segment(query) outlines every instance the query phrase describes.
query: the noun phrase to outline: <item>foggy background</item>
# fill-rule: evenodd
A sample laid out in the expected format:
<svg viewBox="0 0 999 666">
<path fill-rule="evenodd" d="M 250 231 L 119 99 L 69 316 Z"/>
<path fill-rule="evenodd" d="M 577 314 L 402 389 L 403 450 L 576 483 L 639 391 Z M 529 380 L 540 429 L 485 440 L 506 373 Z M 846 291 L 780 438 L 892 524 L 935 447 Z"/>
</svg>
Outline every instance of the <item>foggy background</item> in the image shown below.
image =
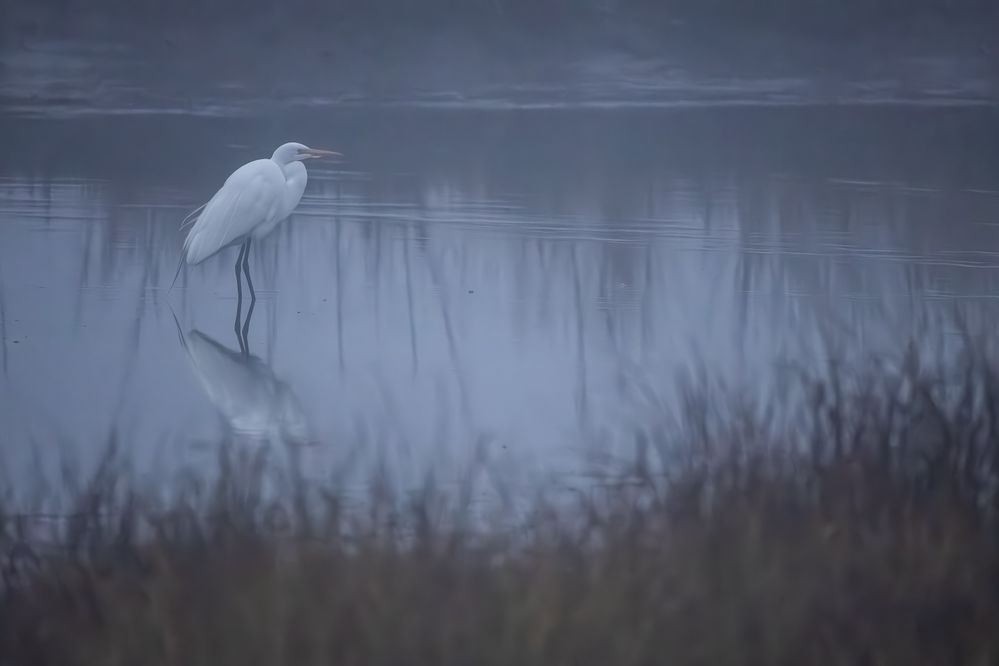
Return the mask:
<svg viewBox="0 0 999 666">
<path fill-rule="evenodd" d="M 127 110 L 209 114 L 266 113 L 276 109 L 382 104 L 488 108 L 714 104 L 913 103 L 990 103 L 996 99 L 998 10 L 987 0 L 728 0 L 700 1 L 606 0 L 373 0 L 368 2 L 331 0 L 168 2 L 35 2 L 4 0 L 2 25 L 3 79 L 0 100 L 6 108 L 45 114 Z"/>
</svg>

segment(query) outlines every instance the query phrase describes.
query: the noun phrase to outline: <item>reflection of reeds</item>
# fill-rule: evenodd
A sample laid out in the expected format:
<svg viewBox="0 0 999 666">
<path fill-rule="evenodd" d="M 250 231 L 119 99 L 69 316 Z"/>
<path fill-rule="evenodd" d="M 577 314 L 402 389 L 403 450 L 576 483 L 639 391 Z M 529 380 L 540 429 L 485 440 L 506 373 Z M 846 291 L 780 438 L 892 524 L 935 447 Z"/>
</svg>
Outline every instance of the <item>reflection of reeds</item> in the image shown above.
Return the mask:
<svg viewBox="0 0 999 666">
<path fill-rule="evenodd" d="M 301 393 L 309 414 L 339 410 L 322 425 L 327 434 L 349 419 L 382 419 L 366 378 L 391 386 L 401 407 L 395 420 L 411 438 L 438 408 L 443 422 L 471 413 L 481 424 L 516 421 L 573 430 L 583 412 L 595 426 L 632 406 L 617 390 L 618 375 L 654 384 L 698 350 L 717 367 L 737 375 L 743 357 L 753 373 L 776 357 L 810 358 L 803 339 L 836 316 L 838 342 L 874 347 L 909 329 L 922 310 L 938 313 L 942 300 L 992 292 L 985 252 L 970 271 L 953 260 L 960 249 L 989 243 L 990 235 L 974 225 L 940 224 L 947 219 L 992 220 L 997 209 L 994 194 L 921 193 L 898 214 L 889 214 L 905 171 L 865 159 L 829 170 L 871 169 L 865 184 L 827 180 L 793 163 L 781 167 L 795 177 L 770 177 L 771 160 L 733 159 L 716 140 L 697 147 L 704 165 L 681 152 L 682 140 L 657 147 L 644 138 L 654 128 L 638 114 L 628 132 L 613 113 L 598 120 L 557 113 L 557 121 L 516 113 L 486 133 L 482 121 L 455 114 L 458 138 L 443 133 L 441 122 L 406 117 L 419 141 L 384 151 L 396 130 L 382 120 L 363 132 L 371 144 L 358 154 L 375 155 L 370 172 L 319 172 L 294 217 L 254 249 L 251 269 L 261 294 L 256 330 L 266 334 L 264 360 L 288 368 L 287 382 L 309 386 Z M 25 284 L 45 284 L 45 298 L 74 297 L 76 308 L 53 308 L 51 331 L 80 331 L 79 341 L 43 349 L 72 382 L 90 373 L 77 363 L 97 347 L 114 348 L 107 370 L 120 398 L 106 409 L 106 429 L 126 418 L 175 433 L 172 415 L 144 407 L 159 374 L 169 378 L 171 362 L 158 344 L 158 332 L 172 327 L 165 307 L 145 307 L 147 298 L 163 299 L 183 236 L 176 227 L 216 179 L 180 181 L 169 172 L 147 171 L 128 179 L 79 183 L 29 177 L 4 182 L 13 202 L 0 214 L 3 258 L 44 253 L 52 261 L 6 265 L 3 304 L 12 319 L 24 312 Z M 233 308 L 231 255 L 184 272 L 184 282 L 169 297 L 183 321 L 218 337 Z M 8 345 L 11 369 L 28 382 L 33 368 L 18 361 L 33 349 Z M 46 423 L 60 419 L 62 404 L 41 404 Z M 913 180 L 947 191 L 947 178 L 938 174 Z M 224 176 L 233 155 L 205 157 Z M 992 302 L 979 297 L 970 307 L 987 321 Z M 331 368 L 330 379 L 313 380 L 311 367 Z M 104 420 L 77 436 L 84 441 L 105 428 Z M 464 139 L 478 138 L 484 150 L 464 150 Z M 608 136 L 577 148 L 580 135 Z M 70 432 L 83 420 L 66 410 Z M 183 392 L 182 376 L 163 390 Z M 775 143 L 786 134 L 763 128 Z M 527 141 L 551 131 L 552 141 Z"/>
<path fill-rule="evenodd" d="M 504 275 L 525 298 L 548 292 L 555 298 L 572 300 L 575 286 L 567 260 L 553 266 L 548 259 L 577 252 L 585 273 L 599 268 L 600 281 L 585 281 L 584 304 L 618 297 L 608 284 L 641 285 L 642 308 L 617 308 L 606 323 L 616 333 L 642 329 L 649 340 L 672 327 L 662 303 L 669 301 L 695 319 L 724 312 L 738 313 L 738 327 L 751 329 L 751 306 L 770 293 L 774 311 L 793 298 L 807 307 L 774 314 L 807 321 L 811 310 L 827 316 L 844 298 L 855 302 L 849 309 L 879 320 L 888 315 L 902 320 L 925 301 L 902 298 L 916 288 L 921 295 L 934 283 L 953 284 L 953 293 L 980 288 L 981 271 L 991 260 L 958 256 L 959 250 L 980 241 L 982 230 L 968 225 L 941 238 L 938 220 L 955 215 L 991 216 L 995 206 L 985 198 L 933 196 L 898 215 L 890 215 L 895 186 L 889 181 L 862 187 L 827 181 L 821 187 L 775 178 L 733 179 L 715 174 L 696 181 L 677 173 L 661 174 L 642 164 L 617 175 L 599 166 L 577 167 L 522 183 L 523 174 L 485 170 L 479 183 L 453 162 L 441 172 L 414 175 L 411 192 L 385 194 L 390 177 L 316 179 L 305 202 L 290 222 L 254 251 L 253 269 L 263 290 L 337 282 L 338 363 L 344 366 L 344 300 L 359 300 L 358 289 L 370 289 L 374 324 L 380 332 L 382 305 L 426 309 L 432 285 L 415 274 L 394 293 L 392 263 L 394 238 L 371 231 L 387 224 L 420 222 L 425 245 L 451 243 L 458 263 L 477 271 L 490 259 L 511 267 Z M 78 324 L 96 287 L 130 287 L 142 298 L 163 288 L 164 267 L 174 265 L 182 236 L 175 228 L 192 203 L 145 202 L 149 193 L 127 189 L 112 196 L 110 184 L 86 188 L 62 185 L 26 198 L 33 207 L 50 207 L 49 220 L 72 214 L 83 218 L 80 247 L 69 257 L 80 272 L 63 278 L 88 288 L 77 290 L 74 322 Z M 187 319 L 189 299 L 205 291 L 204 277 L 230 280 L 226 261 L 184 274 L 177 294 Z M 702 292 L 709 280 L 726 288 L 726 306 L 706 310 L 707 293 L 684 302 L 675 285 L 689 279 Z M 333 226 L 337 235 L 335 263 L 315 244 L 316 224 Z M 525 237 L 530 244 L 477 245 L 474 241 L 487 234 L 498 238 Z M 419 206 L 420 189 L 447 192 L 430 206 Z M 451 263 L 435 269 L 444 284 L 458 279 Z M 679 263 L 690 251 L 701 253 L 704 264 Z M 452 308 L 453 325 L 461 330 L 460 313 Z M 612 178 L 613 187 L 590 187 Z M 514 198 L 502 192 L 526 188 Z M 117 197 L 127 202 L 117 209 L 112 205 Z M 371 270 L 371 280 L 353 279 Z M 707 187 L 720 177 L 722 187 Z M 534 310 L 544 316 L 552 308 Z M 894 312 L 877 310 L 887 304 Z"/>
<path fill-rule="evenodd" d="M 0 368 L 5 376 L 7 375 L 8 367 L 7 342 L 6 311 L 5 304 L 5 291 L 3 283 L 2 266 L 0 264 Z"/>
<path fill-rule="evenodd" d="M 376 468 L 366 497 L 344 492 L 341 476 L 320 484 L 298 475 L 296 465 L 275 466 L 262 450 L 222 451 L 214 478 L 185 476 L 160 495 L 129 482 L 113 448 L 89 482 L 73 484 L 76 506 L 60 516 L 36 506 L 28 516 L 9 503 L 0 508 L 0 655 L 11 664 L 498 664 L 985 664 L 999 659 L 999 549 L 999 366 L 985 345 L 967 344 L 959 361 L 936 368 L 911 352 L 869 369 L 803 377 L 791 390 L 806 397 L 793 411 L 692 389 L 678 420 L 667 428 L 642 431 L 629 464 L 605 467 L 572 488 L 546 486 L 511 499 L 510 487 L 497 482 L 484 451 L 456 488 L 429 477 L 416 494 L 406 494 Z"/>
<path fill-rule="evenodd" d="M 407 224 L 403 250 L 404 254 L 405 282 L 410 343 L 413 375 L 415 377 L 419 368 L 419 359 L 417 333 L 417 329 L 415 319 L 413 293 L 413 278 L 410 254 L 411 254 L 411 241 L 410 226 Z"/>
</svg>

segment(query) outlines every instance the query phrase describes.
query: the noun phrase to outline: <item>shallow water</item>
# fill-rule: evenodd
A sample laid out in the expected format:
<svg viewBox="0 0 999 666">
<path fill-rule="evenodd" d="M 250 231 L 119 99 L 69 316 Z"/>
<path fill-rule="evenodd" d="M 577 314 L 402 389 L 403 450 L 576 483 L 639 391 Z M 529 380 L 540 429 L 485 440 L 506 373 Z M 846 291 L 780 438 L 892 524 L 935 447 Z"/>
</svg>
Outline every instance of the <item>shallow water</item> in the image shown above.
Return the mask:
<svg viewBox="0 0 999 666">
<path fill-rule="evenodd" d="M 66 454 L 86 466 L 113 437 L 143 465 L 170 466 L 209 459 L 210 444 L 221 440 L 290 442 L 333 464 L 378 455 L 404 473 L 432 460 L 464 461 L 482 453 L 520 467 L 556 469 L 584 446 L 623 446 L 667 411 L 679 371 L 701 368 L 758 392 L 778 387 L 782 364 L 821 364 L 828 344 L 844 350 L 891 350 L 921 325 L 941 327 L 955 309 L 989 327 L 999 312 L 999 114 L 991 108 L 949 109 L 816 107 L 808 109 L 649 111 L 540 111 L 350 110 L 238 120 L 165 116 L 1 121 L 8 148 L 0 157 L 0 448 L 9 474 Z M 296 215 L 252 250 L 250 265 L 257 296 L 248 333 L 250 359 L 238 353 L 235 248 L 183 274 L 174 291 L 167 291 L 182 243 L 179 221 L 214 191 L 233 168 L 290 139 L 345 152 L 340 164 L 312 164 L 310 184 Z"/>
</svg>

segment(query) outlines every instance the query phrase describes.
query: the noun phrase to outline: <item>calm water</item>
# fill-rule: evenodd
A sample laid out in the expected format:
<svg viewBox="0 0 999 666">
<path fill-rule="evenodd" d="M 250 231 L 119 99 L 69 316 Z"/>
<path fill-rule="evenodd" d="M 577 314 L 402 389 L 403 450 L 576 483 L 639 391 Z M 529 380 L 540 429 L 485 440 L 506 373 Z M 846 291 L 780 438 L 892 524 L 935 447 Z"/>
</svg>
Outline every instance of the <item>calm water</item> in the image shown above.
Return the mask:
<svg viewBox="0 0 999 666">
<path fill-rule="evenodd" d="M 476 450 L 518 465 L 555 468 L 584 446 L 617 447 L 668 410 L 678 371 L 700 367 L 759 392 L 776 386 L 784 362 L 820 363 L 819 339 L 848 350 L 892 349 L 921 325 L 959 309 L 986 327 L 999 319 L 999 114 L 993 109 L 818 108 L 576 112 L 350 111 L 241 121 L 170 116 L 0 121 L 6 147 L 0 158 L 0 450 L 9 471 L 66 455 L 86 464 L 113 437 L 143 464 L 165 466 L 208 459 L 211 443 L 223 440 L 289 442 L 334 463 L 378 454 L 403 471 L 429 460 L 465 460 Z M 180 219 L 214 192 L 231 170 L 287 139 L 340 150 L 348 156 L 341 164 L 312 165 L 309 188 L 294 217 L 252 250 L 251 269 L 257 293 L 248 336 L 251 358 L 238 354 L 234 249 L 188 271 L 168 294 L 181 245 Z"/>
</svg>

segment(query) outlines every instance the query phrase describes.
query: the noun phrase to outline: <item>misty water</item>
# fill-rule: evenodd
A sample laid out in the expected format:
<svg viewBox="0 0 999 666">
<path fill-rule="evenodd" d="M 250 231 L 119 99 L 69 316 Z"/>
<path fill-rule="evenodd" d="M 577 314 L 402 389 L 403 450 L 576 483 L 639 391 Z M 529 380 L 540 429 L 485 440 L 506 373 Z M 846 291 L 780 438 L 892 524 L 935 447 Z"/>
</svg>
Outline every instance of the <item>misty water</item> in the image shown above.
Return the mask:
<svg viewBox="0 0 999 666">
<path fill-rule="evenodd" d="M 8 476 L 67 456 L 86 466 L 113 440 L 147 469 L 210 461 L 216 441 L 287 443 L 321 464 L 380 458 L 404 472 L 435 460 L 463 461 L 487 451 L 491 460 L 532 469 L 557 469 L 585 449 L 626 450 L 637 434 L 661 423 L 683 373 L 704 371 L 756 394 L 780 389 L 788 365 L 821 366 L 831 351 L 894 351 L 922 325 L 946 332 L 955 311 L 988 328 L 999 319 L 999 113 L 988 107 L 815 107 L 570 110 L 352 109 L 275 113 L 261 120 L 150 114 L 49 119 L 8 117 L 1 122 L 5 148 L 0 155 L 0 448 Z M 169 292 L 184 236 L 177 227 L 186 214 L 209 197 L 233 169 L 288 139 L 342 151 L 340 163 L 310 163 L 310 183 L 299 209 L 272 236 L 253 246 L 250 262 L 257 297 L 248 330 L 249 357 L 239 354 L 234 248 L 186 272 Z"/>
</svg>

